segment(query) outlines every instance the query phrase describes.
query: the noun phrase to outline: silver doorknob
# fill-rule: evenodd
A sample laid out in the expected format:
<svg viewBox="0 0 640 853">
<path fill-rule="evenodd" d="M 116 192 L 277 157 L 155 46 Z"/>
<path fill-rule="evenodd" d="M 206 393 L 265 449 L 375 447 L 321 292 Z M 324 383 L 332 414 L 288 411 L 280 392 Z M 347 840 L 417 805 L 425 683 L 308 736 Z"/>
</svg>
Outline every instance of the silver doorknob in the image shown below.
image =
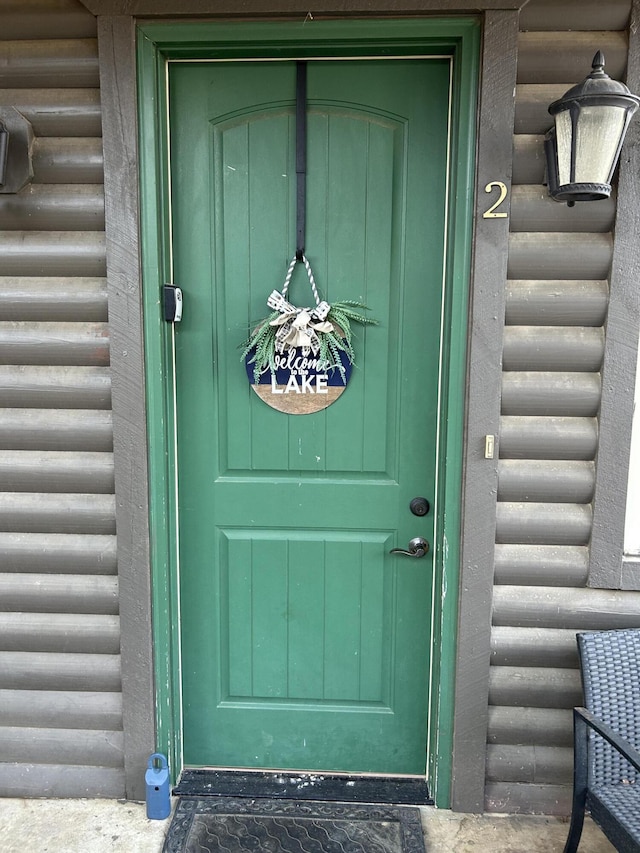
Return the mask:
<svg viewBox="0 0 640 853">
<path fill-rule="evenodd" d="M 422 537 L 414 537 L 408 544 L 408 549 L 395 548 L 390 550 L 389 554 L 401 554 L 412 557 L 419 558 L 424 557 L 429 550 L 429 543 Z"/>
</svg>

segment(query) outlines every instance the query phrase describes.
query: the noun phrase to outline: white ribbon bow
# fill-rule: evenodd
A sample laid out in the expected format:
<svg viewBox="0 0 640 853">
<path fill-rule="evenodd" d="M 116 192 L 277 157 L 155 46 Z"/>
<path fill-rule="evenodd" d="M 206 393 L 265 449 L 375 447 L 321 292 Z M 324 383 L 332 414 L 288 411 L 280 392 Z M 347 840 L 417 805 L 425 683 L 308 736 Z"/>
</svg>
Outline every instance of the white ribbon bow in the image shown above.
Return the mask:
<svg viewBox="0 0 640 853">
<path fill-rule="evenodd" d="M 333 324 L 326 320 L 331 305 L 324 301 L 320 302 L 315 308 L 298 308 L 287 301 L 279 291 L 274 290 L 267 300 L 268 307 L 281 312 L 282 316 L 270 321 L 270 326 L 281 326 L 276 335 L 276 348 L 281 352 L 285 349 L 302 348 L 303 355 L 312 354 L 316 356 L 321 348 L 317 332 L 326 333 L 334 330 Z"/>
</svg>

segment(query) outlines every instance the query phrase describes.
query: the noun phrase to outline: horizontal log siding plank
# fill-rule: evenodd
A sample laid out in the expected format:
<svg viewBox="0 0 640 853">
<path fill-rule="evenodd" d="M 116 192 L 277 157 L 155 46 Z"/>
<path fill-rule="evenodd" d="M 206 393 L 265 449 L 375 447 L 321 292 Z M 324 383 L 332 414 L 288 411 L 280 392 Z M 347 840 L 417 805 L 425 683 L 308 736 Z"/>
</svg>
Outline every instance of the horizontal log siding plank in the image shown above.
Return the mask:
<svg viewBox="0 0 640 853">
<path fill-rule="evenodd" d="M 0 106 L 14 107 L 30 122 L 37 137 L 101 137 L 102 132 L 100 98 L 99 90 L 95 89 L 81 88 L 79 89 L 0 89 Z"/>
<path fill-rule="evenodd" d="M 571 31 L 624 30 L 628 24 L 632 0 L 609 0 L 605 3 L 600 0 L 582 0 L 578 3 L 557 2 L 558 0 L 534 0 L 524 5 L 520 15 L 520 30 L 561 31 Z"/>
<path fill-rule="evenodd" d="M 29 320 L 78 322 L 83 321 L 106 321 L 108 317 L 106 281 L 101 277 L 0 276 L 0 315 L 4 321 L 11 320 Z"/>
<path fill-rule="evenodd" d="M 521 32 L 518 41 L 518 83 L 554 84 L 558 81 L 568 81 L 568 86 L 584 78 L 590 70 L 594 54 L 594 43 L 603 51 L 606 61 L 606 72 L 613 78 L 619 80 L 624 78 L 626 69 L 628 40 L 626 32 L 609 31 L 563 32 Z"/>
<path fill-rule="evenodd" d="M 26 408 L 0 409 L 0 450 L 67 450 L 90 451 L 112 451 L 112 416 L 110 411 L 101 411 L 74 409 L 64 410 Z"/>
<path fill-rule="evenodd" d="M 503 368 L 506 371 L 546 370 L 569 371 L 598 371 L 601 367 L 604 350 L 604 332 L 603 328 L 581 327 L 531 326 L 507 326 L 504 331 Z"/>
<path fill-rule="evenodd" d="M 0 492 L 0 530 L 8 532 L 77 533 L 115 534 L 115 499 L 113 495 L 71 494 L 37 494 L 18 492 Z"/>
<path fill-rule="evenodd" d="M 28 797 L 77 798 L 100 797 L 118 799 L 123 797 L 124 787 L 124 770 L 120 768 L 110 768 L 86 766 L 31 764 L 20 763 L 10 764 L 0 764 L 0 796 L 11 797 Z"/>
<path fill-rule="evenodd" d="M 41 38 L 80 38 L 96 36 L 96 18 L 76 0 L 3 0 L 2 12 L 3 16 L 3 38 L 8 39 Z"/>
<path fill-rule="evenodd" d="M 120 693 L 94 693 L 51 691 L 15 691 L 1 690 L 0 695 L 0 726 L 10 726 L 73 729 L 82 729 L 118 731 L 122 729 L 122 699 Z"/>
<path fill-rule="evenodd" d="M 15 195 L 9 194 L 5 195 L 0 210 L 0 230 L 100 231 L 104 230 L 104 193 L 102 185 L 92 184 L 63 185 L 53 184 L 31 184 Z"/>
<path fill-rule="evenodd" d="M 20 613 L 0 613 L 0 650 L 22 652 L 54 652 L 117 655 L 120 651 L 119 628 L 118 616 L 104 615 L 97 616 L 92 613 Z"/>
<path fill-rule="evenodd" d="M 565 589 L 553 587 L 498 585 L 494 590 L 493 625 L 505 626 L 561 628 L 579 630 L 593 630 L 635 627 L 640 627 L 640 593 L 590 589 Z"/>
<path fill-rule="evenodd" d="M 612 255 L 612 234 L 569 233 L 563 232 L 518 232 L 510 234 L 509 247 L 508 279 L 557 279 L 564 276 L 567 280 L 604 279 L 608 278 Z"/>
<path fill-rule="evenodd" d="M 116 537 L 112 535 L 56 534 L 0 532 L 0 564 L 6 572 L 41 572 L 114 575 L 117 569 L 117 560 Z"/>
<path fill-rule="evenodd" d="M 85 765 L 89 758 L 97 767 L 118 768 L 123 764 L 123 732 L 85 730 L 79 729 L 2 727 L 2 757 L 4 762 L 34 762 L 53 763 L 69 765 Z"/>
<path fill-rule="evenodd" d="M 111 409 L 111 382 L 109 369 L 104 367 L 29 365 L 0 365 L 0 407 L 9 408 L 17 408 L 50 406 L 51 408 L 74 409 Z"/>
<path fill-rule="evenodd" d="M 608 302 L 608 284 L 606 280 L 567 281 L 563 280 L 509 280 L 507 284 L 505 322 L 509 325 L 572 326 L 602 326 L 605 320 Z"/>
<path fill-rule="evenodd" d="M 572 796 L 571 786 L 518 783 L 511 782 L 499 783 L 487 783 L 485 790 L 485 811 L 509 814 L 534 814 L 564 816 L 571 814 Z"/>
<path fill-rule="evenodd" d="M 489 745 L 487 749 L 487 782 L 521 782 L 539 784 L 571 783 L 573 770 L 573 752 L 572 748 L 540 746 L 506 745 Z"/>
<path fill-rule="evenodd" d="M 583 545 L 588 544 L 591 532 L 592 514 L 591 506 L 566 502 L 561 506 L 554 504 L 536 503 L 498 502 L 496 524 L 496 543 L 524 544 Z"/>
<path fill-rule="evenodd" d="M 45 276 L 97 276 L 104 277 L 106 273 L 105 244 L 105 233 L 82 231 L 0 231 L 0 257 L 2 257 L 2 271 L 4 275 Z"/>
<path fill-rule="evenodd" d="M 578 461 L 524 460 L 500 460 L 498 466 L 498 501 L 562 502 L 581 503 L 589 503 L 593 497 L 595 478 L 595 466 L 593 462 Z"/>
<path fill-rule="evenodd" d="M 589 551 L 587 546 L 521 545 L 497 544 L 495 548 L 495 575 L 494 579 L 496 584 L 557 586 L 566 587 L 580 587 L 585 585 L 588 574 Z"/>
<path fill-rule="evenodd" d="M 112 453 L 100 453 L 48 451 L 4 451 L 0 456 L 0 489 L 13 492 L 17 491 L 87 493 L 111 494 L 114 489 L 114 462 Z"/>
<path fill-rule="evenodd" d="M 101 138 L 49 137 L 43 137 L 34 139 L 33 154 L 34 184 L 102 184 L 104 176 L 102 142 Z"/>
<path fill-rule="evenodd" d="M 495 744 L 534 745 L 571 747 L 573 742 L 573 714 L 571 710 L 542 708 L 519 708 L 494 706 L 489 709 L 488 743 Z"/>
<path fill-rule="evenodd" d="M 571 209 L 565 204 L 560 204 L 551 198 L 546 187 L 541 185 L 514 185 L 511 191 L 510 228 L 512 232 L 607 232 L 612 228 L 615 215 L 615 195 L 597 205 L 584 204 Z"/>
<path fill-rule="evenodd" d="M 544 151 L 544 134 L 514 134 L 513 143 L 513 169 L 512 180 L 514 187 L 521 184 L 542 184 L 545 178 L 546 162 Z"/>
<path fill-rule="evenodd" d="M 0 364 L 29 365 L 73 365 L 104 366 L 109 364 L 109 331 L 107 323 L 66 323 L 24 322 L 10 321 L 12 322 L 0 322 Z"/>
<path fill-rule="evenodd" d="M 0 88 L 37 88 L 41 87 L 56 88 L 96 88 L 99 84 L 97 38 L 73 39 L 30 39 L 8 40 L 3 32 L 4 40 L 0 41 Z"/>
<path fill-rule="evenodd" d="M 492 663 L 497 666 L 546 666 L 576 668 L 578 663 L 575 629 L 533 627 L 525 628 L 493 625 L 491 642 L 492 656 Z M 567 590 L 561 591 L 567 596 Z"/>
<path fill-rule="evenodd" d="M 597 423 L 595 418 L 579 417 L 544 417 L 522 416 L 502 416 L 501 421 L 500 446 L 500 458 L 559 459 L 574 459 L 591 460 L 595 458 L 597 446 Z"/>
<path fill-rule="evenodd" d="M 517 84 L 516 89 L 516 99 L 514 128 L 516 134 L 529 134 L 542 135 L 546 134 L 553 124 L 553 120 L 548 111 L 548 106 L 553 102 L 561 98 L 569 87 L 569 82 L 565 82 L 550 84 Z"/>
<path fill-rule="evenodd" d="M 490 675 L 490 705 L 516 707 L 529 707 L 567 709 L 582 704 L 583 698 L 581 679 L 579 671 L 565 668 L 535 667 L 493 666 Z"/>
<path fill-rule="evenodd" d="M 13 573 L 0 573 L 0 615 L 3 611 L 25 613 L 70 613 L 79 614 L 118 615 L 118 582 L 116 577 L 101 575 L 96 576 L 75 574 L 69 575 L 55 574 Z"/>
<path fill-rule="evenodd" d="M 119 692 L 121 688 L 119 655 L 89 654 L 10 652 L 0 652 L 0 689 L 107 692 Z"/>
<path fill-rule="evenodd" d="M 502 397 L 501 410 L 503 415 L 537 415 L 579 417 L 595 417 L 599 409 L 601 389 L 600 374 L 594 373 L 527 371 L 510 371 L 504 373 L 502 379 Z"/>
</svg>

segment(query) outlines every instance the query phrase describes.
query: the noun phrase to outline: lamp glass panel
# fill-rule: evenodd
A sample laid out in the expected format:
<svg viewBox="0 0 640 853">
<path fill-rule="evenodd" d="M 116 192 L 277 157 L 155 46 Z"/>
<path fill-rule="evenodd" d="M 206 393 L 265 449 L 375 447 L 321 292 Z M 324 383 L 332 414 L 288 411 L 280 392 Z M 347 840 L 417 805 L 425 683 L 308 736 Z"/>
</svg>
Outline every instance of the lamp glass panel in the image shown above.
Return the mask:
<svg viewBox="0 0 640 853">
<path fill-rule="evenodd" d="M 576 183 L 609 183 L 620 139 L 625 126 L 626 110 L 622 107 L 596 105 L 592 106 L 583 106 L 578 117 L 576 132 Z"/>
<path fill-rule="evenodd" d="M 566 109 L 556 114 L 555 118 L 558 174 L 558 186 L 569 184 L 571 181 L 570 175 L 571 159 L 572 125 L 570 110 Z"/>
</svg>

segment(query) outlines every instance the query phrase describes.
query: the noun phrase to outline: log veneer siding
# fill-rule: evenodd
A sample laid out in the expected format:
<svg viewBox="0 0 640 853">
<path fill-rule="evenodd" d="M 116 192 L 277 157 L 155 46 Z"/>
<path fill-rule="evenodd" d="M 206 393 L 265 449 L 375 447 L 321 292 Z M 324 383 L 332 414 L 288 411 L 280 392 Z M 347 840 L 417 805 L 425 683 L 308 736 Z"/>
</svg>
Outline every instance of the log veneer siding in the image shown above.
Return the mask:
<svg viewBox="0 0 640 853">
<path fill-rule="evenodd" d="M 542 183 L 544 174 L 543 135 L 552 123 L 546 106 L 587 74 L 595 50 L 603 49 L 611 76 L 625 78 L 630 1 L 605 4 L 533 0 L 521 11 L 514 147 L 514 178 L 504 336 L 499 478 L 493 603 L 485 807 L 488 811 L 570 813 L 572 745 L 572 707 L 583 702 L 575 643 L 575 631 L 640 626 L 640 595 L 636 592 L 588 588 L 593 525 L 593 502 L 596 487 L 603 360 L 606 346 L 610 272 L 614 249 L 615 193 L 606 203 L 569 207 L 551 201 Z"/>
<path fill-rule="evenodd" d="M 76 0 L 11 0 L 3 5 L 0 50 L 0 105 L 17 108 L 34 126 L 34 179 L 18 195 L 0 194 L 0 796 L 125 796 L 121 686 L 119 591 L 117 572 L 108 315 L 106 281 L 101 115 L 95 18 Z"/>
</svg>

